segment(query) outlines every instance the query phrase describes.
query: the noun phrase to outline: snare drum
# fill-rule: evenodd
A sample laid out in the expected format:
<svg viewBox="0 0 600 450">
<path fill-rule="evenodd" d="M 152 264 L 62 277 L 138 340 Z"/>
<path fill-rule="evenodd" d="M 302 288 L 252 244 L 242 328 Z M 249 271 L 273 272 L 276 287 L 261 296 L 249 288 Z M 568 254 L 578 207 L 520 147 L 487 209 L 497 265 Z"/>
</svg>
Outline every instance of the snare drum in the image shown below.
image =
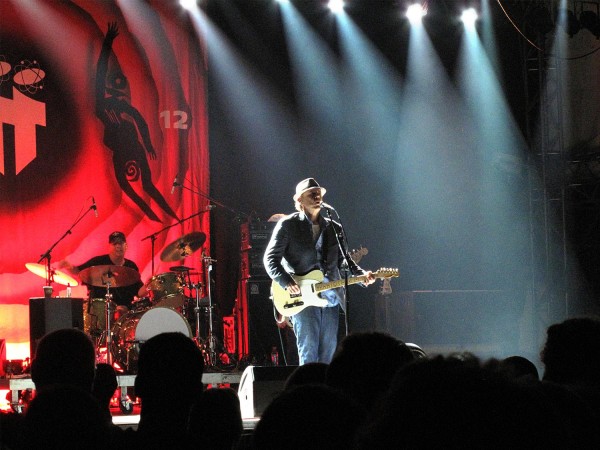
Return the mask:
<svg viewBox="0 0 600 450">
<path fill-rule="evenodd" d="M 84 330 L 86 333 L 94 336 L 102 334 L 102 332 L 106 331 L 106 316 L 107 300 L 104 298 L 93 298 L 91 299 L 86 299 L 83 304 L 84 324 Z M 113 302 L 112 306 L 115 311 L 115 306 Z"/>
<path fill-rule="evenodd" d="M 184 305 L 185 299 L 183 292 L 183 280 L 179 274 L 172 272 L 167 272 L 152 277 L 146 286 L 155 306 L 176 308 L 180 308 Z"/>
<path fill-rule="evenodd" d="M 117 321 L 114 325 L 111 332 L 112 336 L 111 352 L 114 361 L 129 372 L 137 372 L 137 366 L 140 344 L 161 333 L 168 332 L 179 332 L 191 338 L 193 337 L 191 329 L 185 318 L 174 309 L 163 307 L 156 307 L 140 311 L 131 311 Z"/>
</svg>

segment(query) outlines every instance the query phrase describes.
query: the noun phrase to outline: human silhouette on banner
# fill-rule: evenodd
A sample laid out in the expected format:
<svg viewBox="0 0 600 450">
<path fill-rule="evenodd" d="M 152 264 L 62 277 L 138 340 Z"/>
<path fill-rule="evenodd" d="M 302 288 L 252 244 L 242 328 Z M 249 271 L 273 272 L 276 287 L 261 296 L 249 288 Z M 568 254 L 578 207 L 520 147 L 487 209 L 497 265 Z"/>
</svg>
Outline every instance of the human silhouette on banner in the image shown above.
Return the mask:
<svg viewBox="0 0 600 450">
<path fill-rule="evenodd" d="M 176 214 L 153 183 L 151 173 L 146 154 L 152 159 L 156 159 L 156 153 L 151 141 L 147 123 L 139 111 L 131 105 L 131 98 L 129 85 L 126 77 L 122 72 L 117 60 L 116 68 L 107 78 L 109 57 L 112 50 L 112 43 L 119 34 L 117 24 L 114 22 L 109 24 L 97 65 L 96 84 L 96 115 L 104 125 L 104 143 L 113 153 L 114 172 L 118 183 L 124 193 L 130 197 L 151 220 L 161 222 L 159 218 L 145 201 L 133 188 L 131 181 L 135 181 L 141 177 L 142 188 L 167 214 L 179 220 Z"/>
</svg>

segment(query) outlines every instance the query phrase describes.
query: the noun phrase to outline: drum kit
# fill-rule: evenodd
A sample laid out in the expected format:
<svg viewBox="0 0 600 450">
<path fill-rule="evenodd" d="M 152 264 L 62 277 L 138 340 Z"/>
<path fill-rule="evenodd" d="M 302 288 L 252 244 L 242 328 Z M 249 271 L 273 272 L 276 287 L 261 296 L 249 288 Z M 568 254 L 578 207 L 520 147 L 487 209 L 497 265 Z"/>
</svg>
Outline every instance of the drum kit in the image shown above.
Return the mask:
<svg viewBox="0 0 600 450">
<path fill-rule="evenodd" d="M 193 277 L 199 278 L 200 273 L 188 266 L 170 266 L 170 271 L 152 276 L 145 284 L 149 296 L 134 300 L 131 311 L 120 311 L 112 300 L 111 289 L 132 285 L 140 281 L 140 274 L 135 270 L 124 266 L 104 265 L 89 267 L 79 272 L 80 281 L 89 286 L 106 288 L 106 295 L 102 298 L 92 298 L 84 300 L 84 330 L 94 341 L 99 362 L 105 362 L 130 373 L 136 373 L 140 345 L 152 337 L 164 332 L 180 332 L 194 340 L 202 351 L 207 366 L 214 366 L 217 362 L 216 342 L 213 332 L 213 307 L 209 280 L 214 260 L 201 254 L 207 282 L 206 293 L 200 280 L 194 282 Z M 185 235 L 169 245 L 162 252 L 160 256 L 162 262 L 177 262 L 200 249 L 206 238 L 204 233 L 194 232 Z M 64 285 L 77 286 L 77 281 L 65 273 L 53 270 L 53 281 Z M 26 264 L 29 270 L 40 276 L 46 276 L 47 268 L 43 264 Z M 201 336 L 202 323 L 208 326 L 203 330 L 205 336 Z"/>
</svg>

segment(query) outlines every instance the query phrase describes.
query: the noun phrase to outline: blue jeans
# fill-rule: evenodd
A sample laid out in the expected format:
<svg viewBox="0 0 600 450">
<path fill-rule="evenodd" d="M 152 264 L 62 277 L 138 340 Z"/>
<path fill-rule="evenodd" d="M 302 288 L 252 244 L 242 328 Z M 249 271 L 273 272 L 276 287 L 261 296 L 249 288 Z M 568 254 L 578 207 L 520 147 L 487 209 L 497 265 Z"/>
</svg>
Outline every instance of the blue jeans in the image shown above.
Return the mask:
<svg viewBox="0 0 600 450">
<path fill-rule="evenodd" d="M 296 335 L 299 358 L 299 364 L 302 365 L 311 362 L 320 362 L 328 364 L 331 362 L 337 346 L 337 338 L 339 319 L 339 305 L 332 307 L 319 307 L 309 306 L 291 318 L 294 331 Z"/>
</svg>

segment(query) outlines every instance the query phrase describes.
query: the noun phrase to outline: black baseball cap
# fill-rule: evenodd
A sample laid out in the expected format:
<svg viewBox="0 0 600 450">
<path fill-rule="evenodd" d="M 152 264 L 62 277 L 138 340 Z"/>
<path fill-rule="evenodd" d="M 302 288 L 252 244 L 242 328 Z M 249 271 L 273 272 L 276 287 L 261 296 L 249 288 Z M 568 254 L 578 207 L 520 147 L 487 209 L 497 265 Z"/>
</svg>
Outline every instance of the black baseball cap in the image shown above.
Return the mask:
<svg viewBox="0 0 600 450">
<path fill-rule="evenodd" d="M 109 240 L 107 241 L 111 244 L 118 243 L 124 243 L 126 242 L 126 238 L 123 232 L 117 231 L 115 231 L 109 235 Z"/>
</svg>

